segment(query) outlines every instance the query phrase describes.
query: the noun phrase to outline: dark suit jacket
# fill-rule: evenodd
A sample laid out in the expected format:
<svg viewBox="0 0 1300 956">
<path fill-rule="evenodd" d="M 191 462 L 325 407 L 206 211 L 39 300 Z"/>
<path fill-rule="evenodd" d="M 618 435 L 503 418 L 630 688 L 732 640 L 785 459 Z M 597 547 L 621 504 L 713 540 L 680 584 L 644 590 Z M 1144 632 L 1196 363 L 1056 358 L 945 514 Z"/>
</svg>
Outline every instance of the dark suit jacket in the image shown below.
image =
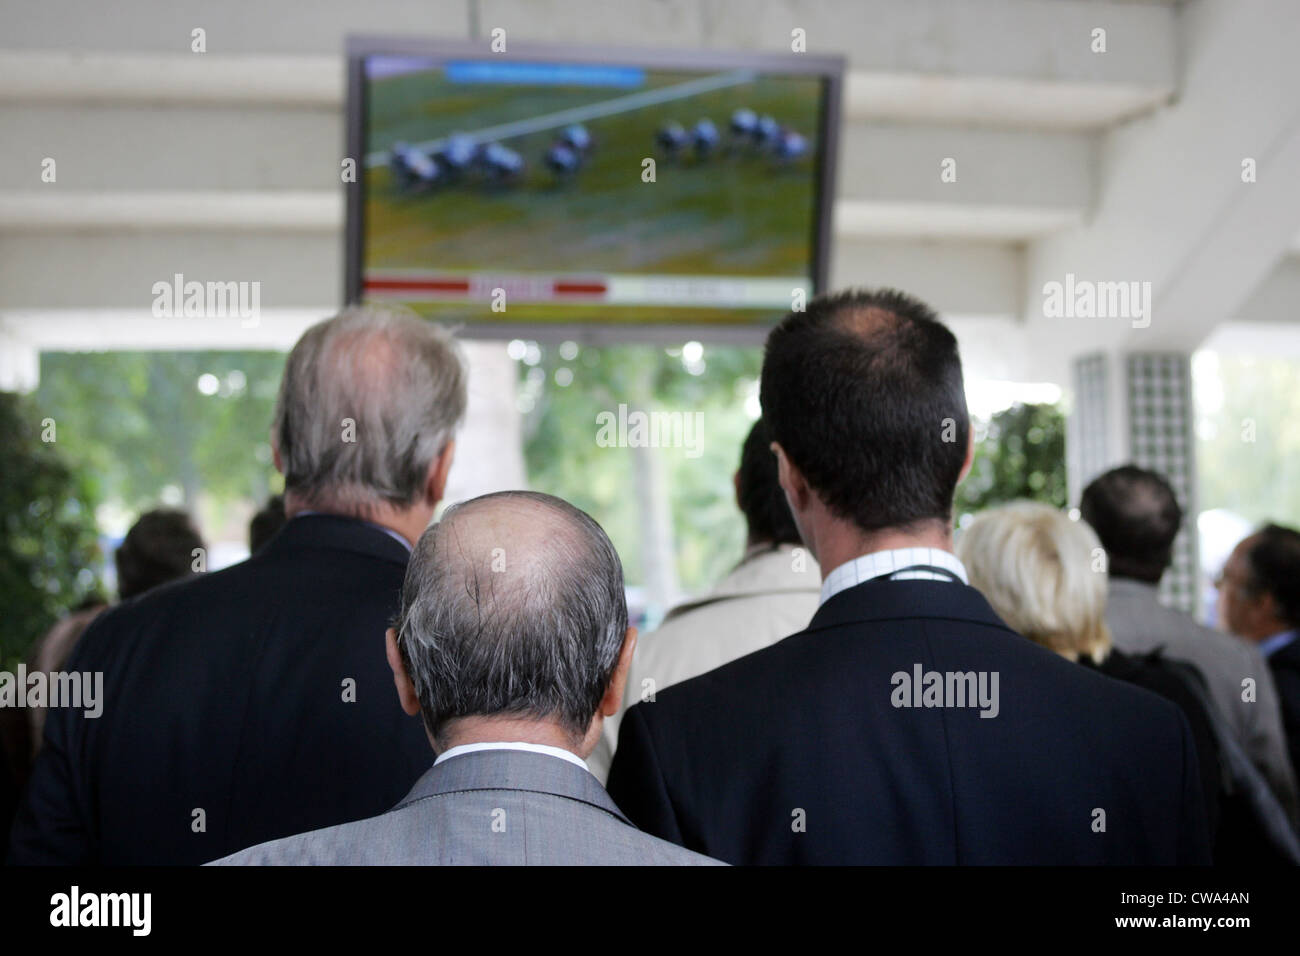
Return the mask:
<svg viewBox="0 0 1300 956">
<path fill-rule="evenodd" d="M 1209 844 L 1196 757 L 1186 720 L 1172 703 L 1079 666 L 1008 630 L 976 590 L 953 582 L 877 580 L 841 592 L 821 607 L 807 630 L 693 680 L 669 688 L 627 711 L 608 784 L 610 794 L 638 827 L 698 852 L 736 864 L 1160 864 L 1209 862 Z M 896 707 L 895 673 L 913 674 L 916 663 L 926 671 L 998 674 L 998 716 L 980 717 L 980 707 Z"/>
<path fill-rule="evenodd" d="M 421 722 L 401 711 L 385 656 L 384 630 L 395 613 L 408 555 L 400 543 L 373 526 L 350 519 L 322 515 L 294 518 L 262 551 L 240 565 L 164 587 L 106 612 L 89 628 L 65 669 L 104 672 L 103 714 L 88 720 L 81 710 L 53 708 L 48 715 L 44 742 L 13 831 L 10 860 L 15 863 L 197 864 L 264 841 L 382 813 L 398 801 L 428 766 L 430 747 Z"/>
<path fill-rule="evenodd" d="M 1300 775 L 1300 637 L 1273 653 L 1267 659 L 1278 693 L 1291 762 Z"/>
</svg>

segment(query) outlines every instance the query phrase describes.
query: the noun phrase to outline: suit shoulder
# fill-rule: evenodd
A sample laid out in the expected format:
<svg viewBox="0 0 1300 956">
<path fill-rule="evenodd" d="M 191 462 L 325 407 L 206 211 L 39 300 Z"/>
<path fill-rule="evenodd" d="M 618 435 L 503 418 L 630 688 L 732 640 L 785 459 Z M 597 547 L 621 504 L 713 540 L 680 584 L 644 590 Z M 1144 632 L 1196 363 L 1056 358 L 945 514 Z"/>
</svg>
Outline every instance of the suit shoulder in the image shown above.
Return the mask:
<svg viewBox="0 0 1300 956">
<path fill-rule="evenodd" d="M 724 862 L 695 852 L 638 830 L 637 833 L 645 840 L 645 858 L 642 862 L 648 865 L 702 866 L 729 866 Z"/>
<path fill-rule="evenodd" d="M 772 645 L 755 650 L 711 670 L 665 689 L 659 696 L 675 702 L 690 699 L 703 695 L 711 697 L 732 688 L 747 695 L 753 692 L 754 687 L 768 681 L 776 681 L 788 676 L 787 668 L 791 659 L 806 655 L 811 649 L 806 641 L 815 634 L 805 629 L 795 633 Z"/>
<path fill-rule="evenodd" d="M 79 659 L 92 660 L 101 652 L 119 656 L 123 641 L 144 639 L 157 633 L 159 623 L 180 618 L 191 619 L 209 609 L 226 609 L 231 605 L 229 584 L 248 578 L 244 562 L 218 571 L 198 574 L 169 582 L 109 607 L 96 617 L 83 636 L 75 652 Z M 189 629 L 181 628 L 168 635 L 172 638 L 189 633 Z"/>
<path fill-rule="evenodd" d="M 337 865 L 368 862 L 364 857 L 366 847 L 373 844 L 368 838 L 386 815 L 319 829 L 261 843 L 205 864 L 211 866 Z"/>
<path fill-rule="evenodd" d="M 1181 738 L 1187 719 L 1179 705 L 1154 691 L 1067 661 L 1062 661 L 1074 669 L 1083 700 L 1096 724 L 1103 725 L 1110 724 L 1113 734 L 1134 744 L 1142 739 Z"/>
<path fill-rule="evenodd" d="M 578 862 L 603 865 L 662 866 L 704 866 L 725 865 L 711 858 L 689 850 L 641 830 L 605 809 L 567 796 L 555 795 L 522 794 L 523 799 L 536 805 L 548 805 L 555 813 L 535 819 L 535 823 L 553 827 L 552 846 L 563 848 L 561 854 L 564 862 Z M 572 838 L 565 837 L 565 833 L 573 833 Z"/>
</svg>

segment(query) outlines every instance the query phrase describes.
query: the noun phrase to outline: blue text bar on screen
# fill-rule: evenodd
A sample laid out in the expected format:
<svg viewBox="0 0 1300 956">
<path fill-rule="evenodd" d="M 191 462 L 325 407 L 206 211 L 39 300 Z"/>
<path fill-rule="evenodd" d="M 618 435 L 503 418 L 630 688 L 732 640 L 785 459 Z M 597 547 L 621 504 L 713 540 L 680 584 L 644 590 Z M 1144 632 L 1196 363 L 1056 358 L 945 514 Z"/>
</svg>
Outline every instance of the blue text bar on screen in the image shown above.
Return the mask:
<svg viewBox="0 0 1300 956">
<path fill-rule="evenodd" d="M 499 84 L 592 86 L 630 88 L 641 86 L 645 84 L 645 70 L 641 68 L 595 64 L 567 64 L 477 61 L 457 61 L 447 63 L 445 69 L 446 79 L 459 83 L 495 83 Z"/>
</svg>

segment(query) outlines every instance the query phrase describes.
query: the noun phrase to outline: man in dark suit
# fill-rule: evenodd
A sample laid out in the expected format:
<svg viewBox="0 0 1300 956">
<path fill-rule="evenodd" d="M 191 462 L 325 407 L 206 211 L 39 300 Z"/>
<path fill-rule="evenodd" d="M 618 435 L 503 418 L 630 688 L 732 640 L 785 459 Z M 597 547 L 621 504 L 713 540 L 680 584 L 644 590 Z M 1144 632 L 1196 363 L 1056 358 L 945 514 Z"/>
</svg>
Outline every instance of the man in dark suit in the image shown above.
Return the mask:
<svg viewBox="0 0 1300 956">
<path fill-rule="evenodd" d="M 373 815 L 392 807 L 428 766 L 428 744 L 421 721 L 403 712 L 393 694 L 383 634 L 395 611 L 411 546 L 429 523 L 443 492 L 466 402 L 465 372 L 454 343 L 443 330 L 406 313 L 367 308 L 348 311 L 305 332 L 288 357 L 271 436 L 275 460 L 285 477 L 286 526 L 264 549 L 240 565 L 161 588 L 107 612 L 87 631 L 66 670 L 103 673 L 102 714 L 96 719 L 71 708 L 51 708 L 43 746 L 13 831 L 10 861 L 15 863 L 196 864 L 266 840 Z"/>
<path fill-rule="evenodd" d="M 805 631 L 667 691 L 627 711 L 607 787 L 638 827 L 729 863 L 815 864 L 957 864 L 1208 863 L 1208 836 L 1193 742 L 1185 719 L 1171 702 L 1085 670 L 1011 632 L 965 579 L 965 570 L 952 553 L 951 504 L 955 487 L 970 466 L 973 451 L 956 340 L 925 305 L 899 292 L 880 291 L 821 297 L 785 319 L 768 337 L 760 394 L 783 487 L 804 541 L 823 569 L 822 605 Z"/>
<path fill-rule="evenodd" d="M 1219 580 L 1221 623 L 1227 630 L 1256 645 L 1268 664 L 1276 685 L 1293 766 L 1300 769 L 1300 598 L 1300 531 L 1275 524 L 1269 524 L 1240 542 L 1227 561 Z"/>
</svg>

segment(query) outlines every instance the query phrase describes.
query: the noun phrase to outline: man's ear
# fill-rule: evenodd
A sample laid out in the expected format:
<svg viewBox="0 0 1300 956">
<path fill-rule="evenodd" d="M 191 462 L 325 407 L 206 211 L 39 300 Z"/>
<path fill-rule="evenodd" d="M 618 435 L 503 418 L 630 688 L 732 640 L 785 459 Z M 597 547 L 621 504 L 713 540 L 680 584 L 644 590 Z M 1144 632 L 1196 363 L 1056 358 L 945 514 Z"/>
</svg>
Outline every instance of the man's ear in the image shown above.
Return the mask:
<svg viewBox="0 0 1300 956">
<path fill-rule="evenodd" d="M 432 506 L 436 506 L 443 498 L 445 491 L 449 473 L 454 458 L 455 448 L 455 439 L 450 439 L 436 458 L 431 462 L 426 478 L 425 492 L 427 502 Z"/>
<path fill-rule="evenodd" d="M 793 511 L 802 512 L 808 507 L 811 496 L 811 489 L 797 467 L 792 463 L 779 443 L 773 442 L 770 447 L 776 456 L 778 467 L 778 480 L 787 497 Z"/>
<path fill-rule="evenodd" d="M 274 467 L 281 475 L 284 471 L 278 437 L 277 431 L 273 427 L 270 431 L 269 438 Z"/>
<path fill-rule="evenodd" d="M 962 467 L 958 480 L 958 484 L 965 480 L 972 468 L 975 451 L 975 430 L 972 423 L 970 423 L 968 417 L 968 435 L 967 444 L 964 461 Z"/>
<path fill-rule="evenodd" d="M 402 709 L 409 715 L 414 716 L 420 712 L 420 703 L 412 682 L 406 670 L 397 641 L 396 631 L 390 627 L 385 631 L 386 654 Z"/>
<path fill-rule="evenodd" d="M 634 656 L 637 639 L 637 629 L 633 626 L 628 626 L 615 668 L 600 704 L 599 713 L 603 716 L 608 717 L 617 714 L 621 707 L 630 668 Z"/>
</svg>

